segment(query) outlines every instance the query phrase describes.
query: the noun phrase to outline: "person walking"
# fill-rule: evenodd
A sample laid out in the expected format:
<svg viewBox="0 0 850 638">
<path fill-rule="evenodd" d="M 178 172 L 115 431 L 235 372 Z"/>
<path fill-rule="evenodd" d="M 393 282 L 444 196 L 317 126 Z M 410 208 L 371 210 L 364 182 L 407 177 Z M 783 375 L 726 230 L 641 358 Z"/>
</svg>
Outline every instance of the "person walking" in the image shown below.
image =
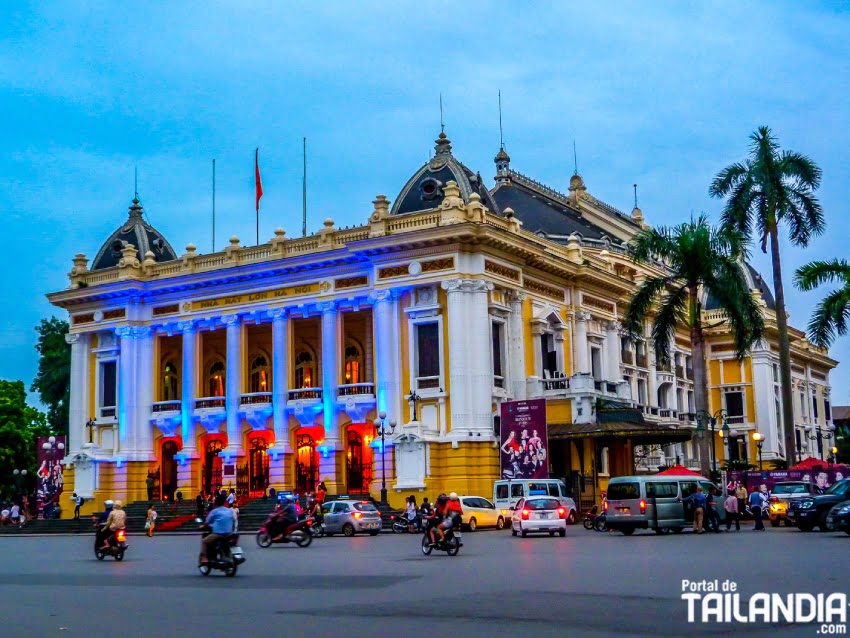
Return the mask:
<svg viewBox="0 0 850 638">
<path fill-rule="evenodd" d="M 698 486 L 696 492 L 684 499 L 680 498 L 678 499 L 680 502 L 687 503 L 694 507 L 693 532 L 697 534 L 704 534 L 703 524 L 707 502 L 706 497 L 701 486 Z"/>
<path fill-rule="evenodd" d="M 742 517 L 745 511 L 747 500 L 747 491 L 745 486 L 739 481 L 737 484 L 734 494 L 738 502 L 738 509 L 739 519 Z"/>
<path fill-rule="evenodd" d="M 749 497 L 749 502 L 750 510 L 755 520 L 755 526 L 753 531 L 765 531 L 765 527 L 763 523 L 763 505 L 765 500 L 763 494 L 754 485 L 752 492 Z"/>
<path fill-rule="evenodd" d="M 152 538 L 155 526 L 156 520 L 158 515 L 155 509 L 155 505 L 151 501 L 147 514 L 145 525 L 145 529 L 148 537 Z"/>
<path fill-rule="evenodd" d="M 198 494 L 195 500 L 196 508 L 196 518 L 203 520 L 205 513 L 205 498 L 202 491 L 198 493 Z"/>
<path fill-rule="evenodd" d="M 726 512 L 726 532 L 730 531 L 733 520 L 736 527 L 736 531 L 740 531 L 740 520 L 738 504 L 738 499 L 735 493 L 729 493 L 724 502 L 724 508 Z"/>
<path fill-rule="evenodd" d="M 235 489 L 231 488 L 227 497 L 226 502 L 228 506 L 232 508 L 235 505 L 237 498 L 235 491 Z"/>
</svg>

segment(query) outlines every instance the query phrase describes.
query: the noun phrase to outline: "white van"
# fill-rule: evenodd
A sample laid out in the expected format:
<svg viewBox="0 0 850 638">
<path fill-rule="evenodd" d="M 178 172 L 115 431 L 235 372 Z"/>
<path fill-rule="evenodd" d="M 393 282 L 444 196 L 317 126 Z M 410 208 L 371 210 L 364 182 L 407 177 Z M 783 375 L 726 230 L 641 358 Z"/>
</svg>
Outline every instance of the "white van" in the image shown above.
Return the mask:
<svg viewBox="0 0 850 638">
<path fill-rule="evenodd" d="M 493 499 L 497 510 L 508 520 L 511 515 L 511 511 L 520 499 L 538 496 L 551 496 L 557 498 L 562 505 L 567 508 L 566 520 L 568 524 L 575 524 L 577 520 L 576 504 L 567 494 L 567 490 L 563 481 L 555 479 L 519 479 L 517 480 L 499 480 L 494 482 Z"/>
</svg>

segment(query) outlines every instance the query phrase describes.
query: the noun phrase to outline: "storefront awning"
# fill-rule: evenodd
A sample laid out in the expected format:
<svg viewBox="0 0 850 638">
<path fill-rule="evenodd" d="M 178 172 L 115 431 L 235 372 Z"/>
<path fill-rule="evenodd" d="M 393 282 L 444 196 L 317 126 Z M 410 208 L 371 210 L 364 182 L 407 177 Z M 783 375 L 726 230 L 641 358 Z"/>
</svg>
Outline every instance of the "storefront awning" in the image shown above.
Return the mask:
<svg viewBox="0 0 850 638">
<path fill-rule="evenodd" d="M 635 445 L 666 444 L 689 441 L 692 434 L 690 430 L 649 423 L 636 423 L 629 421 L 609 421 L 601 423 L 571 424 L 548 424 L 548 436 L 550 440 L 555 439 L 567 440 L 591 438 L 623 438 L 630 439 Z"/>
</svg>

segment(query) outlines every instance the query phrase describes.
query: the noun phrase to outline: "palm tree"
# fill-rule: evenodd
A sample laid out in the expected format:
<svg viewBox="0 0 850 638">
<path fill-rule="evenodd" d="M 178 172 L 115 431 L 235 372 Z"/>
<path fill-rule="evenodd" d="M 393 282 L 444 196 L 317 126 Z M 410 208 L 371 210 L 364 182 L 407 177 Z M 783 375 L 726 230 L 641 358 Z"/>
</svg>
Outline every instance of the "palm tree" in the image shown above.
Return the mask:
<svg viewBox="0 0 850 638">
<path fill-rule="evenodd" d="M 819 347 L 829 347 L 837 335 L 842 336 L 848 333 L 848 319 L 850 319 L 850 264 L 845 260 L 834 259 L 830 261 L 814 261 L 799 268 L 795 273 L 794 282 L 799 290 L 810 291 L 825 283 L 841 283 L 842 287 L 828 294 L 817 307 L 808 325 L 809 339 Z"/>
<path fill-rule="evenodd" d="M 708 410 L 708 389 L 705 355 L 704 331 L 712 326 L 703 325 L 701 297 L 706 294 L 711 295 L 726 313 L 726 319 L 733 332 L 738 357 L 743 358 L 751 345 L 762 336 L 764 325 L 760 308 L 751 294 L 741 266 L 743 236 L 735 230 L 723 230 L 712 227 L 705 216 L 671 228 L 646 229 L 635 236 L 628 246 L 633 261 L 656 265 L 661 272 L 645 280 L 635 294 L 625 314 L 623 326 L 633 340 L 642 336 L 645 319 L 651 312 L 655 312 L 652 338 L 657 359 L 667 363 L 670 359 L 670 345 L 677 328 L 686 327 L 690 334 L 694 364 L 695 409 L 699 412 Z M 708 475 L 709 451 L 708 440 L 702 439 L 699 446 L 703 474 Z"/>
<path fill-rule="evenodd" d="M 823 232 L 825 224 L 820 204 L 814 194 L 820 183 L 821 170 L 809 157 L 792 151 L 781 151 L 778 142 L 768 127 L 761 127 L 751 137 L 750 155 L 745 162 L 731 165 L 722 170 L 712 182 L 709 191 L 712 197 L 727 197 L 723 213 L 723 223 L 749 237 L 755 228 L 759 234 L 762 251 L 766 253 L 768 239 L 770 240 L 777 324 L 778 328 L 783 422 L 786 459 L 793 463 L 796 445 L 792 397 L 790 351 L 779 245 L 779 223 L 784 222 L 788 227 L 790 240 L 794 245 L 806 247 L 812 237 Z"/>
</svg>

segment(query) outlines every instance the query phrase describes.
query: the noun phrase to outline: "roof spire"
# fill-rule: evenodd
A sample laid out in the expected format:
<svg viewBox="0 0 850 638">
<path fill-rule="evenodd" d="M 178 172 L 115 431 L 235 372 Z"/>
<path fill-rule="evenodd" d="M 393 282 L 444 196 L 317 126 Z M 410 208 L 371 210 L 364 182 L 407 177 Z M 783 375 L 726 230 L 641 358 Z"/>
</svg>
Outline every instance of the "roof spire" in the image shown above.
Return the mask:
<svg viewBox="0 0 850 638">
<path fill-rule="evenodd" d="M 498 95 L 498 101 L 499 123 L 500 145 L 500 149 L 504 150 L 503 132 L 502 121 L 501 93 L 499 88 Z"/>
<path fill-rule="evenodd" d="M 634 207 L 631 214 L 633 221 L 642 226 L 644 223 L 644 219 L 643 214 L 641 210 L 638 206 L 637 197 L 637 183 L 633 184 L 634 194 Z"/>
<path fill-rule="evenodd" d="M 134 166 L 134 201 L 133 199 L 134 204 L 139 204 L 138 191 L 138 178 L 137 163 Z"/>
<path fill-rule="evenodd" d="M 495 180 L 497 184 L 510 184 L 510 158 L 505 150 L 503 136 L 501 98 L 501 93 L 499 89 L 498 94 L 499 128 L 500 140 L 500 148 L 494 159 L 497 169 Z"/>
<path fill-rule="evenodd" d="M 634 194 L 634 207 L 636 208 L 638 207 L 637 202 L 637 183 L 633 184 Z"/>
<path fill-rule="evenodd" d="M 574 175 L 579 175 L 577 165 L 577 157 L 576 144 L 575 140 L 573 140 L 574 160 Z"/>
<path fill-rule="evenodd" d="M 442 93 L 440 92 L 439 96 L 440 118 L 440 123 L 441 133 L 444 133 L 444 121 L 443 112 Z"/>
</svg>

